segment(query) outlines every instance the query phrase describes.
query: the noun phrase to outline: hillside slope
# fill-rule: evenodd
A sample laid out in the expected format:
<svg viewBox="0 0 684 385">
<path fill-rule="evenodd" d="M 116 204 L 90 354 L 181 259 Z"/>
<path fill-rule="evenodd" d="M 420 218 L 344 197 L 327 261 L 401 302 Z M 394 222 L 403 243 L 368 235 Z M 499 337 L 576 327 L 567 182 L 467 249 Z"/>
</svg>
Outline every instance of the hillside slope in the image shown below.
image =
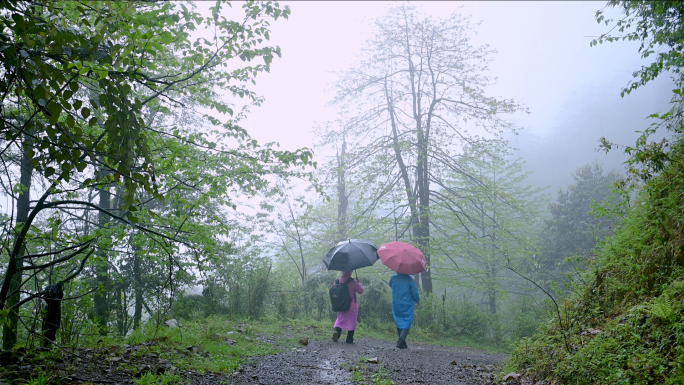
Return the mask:
<svg viewBox="0 0 684 385">
<path fill-rule="evenodd" d="M 510 359 L 509 367 L 536 379 L 545 379 L 567 384 L 684 384 L 684 247 L 684 147 L 680 141 L 669 152 L 670 161 L 663 171 L 645 184 L 613 236 L 597 249 L 596 256 L 574 295 L 563 301 L 561 312 L 564 329 L 560 325 L 556 315 L 548 321 L 534 337 L 519 341 Z"/>
</svg>

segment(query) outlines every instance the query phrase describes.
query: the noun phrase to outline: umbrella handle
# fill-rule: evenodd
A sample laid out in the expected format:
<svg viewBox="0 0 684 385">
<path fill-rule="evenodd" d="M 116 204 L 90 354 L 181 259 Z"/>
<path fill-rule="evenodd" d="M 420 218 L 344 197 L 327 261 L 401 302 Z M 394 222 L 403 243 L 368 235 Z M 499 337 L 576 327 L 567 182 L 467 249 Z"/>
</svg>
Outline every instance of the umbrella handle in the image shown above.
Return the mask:
<svg viewBox="0 0 684 385">
<path fill-rule="evenodd" d="M 358 282 L 358 275 L 356 270 L 354 271 L 356 279 Z"/>
</svg>

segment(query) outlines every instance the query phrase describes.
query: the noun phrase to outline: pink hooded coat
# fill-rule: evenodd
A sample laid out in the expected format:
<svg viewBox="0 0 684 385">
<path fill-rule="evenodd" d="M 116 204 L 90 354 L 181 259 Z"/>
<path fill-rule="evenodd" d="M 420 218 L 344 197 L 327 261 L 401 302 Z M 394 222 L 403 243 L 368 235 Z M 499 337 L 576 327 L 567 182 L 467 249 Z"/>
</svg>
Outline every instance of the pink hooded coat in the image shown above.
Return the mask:
<svg viewBox="0 0 684 385">
<path fill-rule="evenodd" d="M 355 280 L 353 280 L 347 285 L 352 301 L 350 308 L 346 311 L 337 313 L 337 318 L 334 327 L 338 327 L 347 331 L 355 330 L 357 326 L 359 304 L 358 303 L 356 293 L 363 294 L 364 289 L 361 283 Z M 344 282 L 351 277 L 351 271 L 342 271 L 338 282 Z"/>
</svg>

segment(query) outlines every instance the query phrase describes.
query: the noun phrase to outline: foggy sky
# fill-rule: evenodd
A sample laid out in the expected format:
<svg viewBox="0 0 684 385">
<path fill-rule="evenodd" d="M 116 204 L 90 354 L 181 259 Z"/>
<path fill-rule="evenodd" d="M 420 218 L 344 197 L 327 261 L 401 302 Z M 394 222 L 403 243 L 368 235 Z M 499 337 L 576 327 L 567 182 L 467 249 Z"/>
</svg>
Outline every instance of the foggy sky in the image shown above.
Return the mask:
<svg viewBox="0 0 684 385">
<path fill-rule="evenodd" d="M 618 143 L 633 144 L 636 130 L 643 130 L 649 123 L 644 118 L 654 112 L 664 112 L 671 94 L 668 79 L 664 78 L 622 99 L 620 92 L 644 62 L 639 58 L 637 42 L 622 42 L 589 47 L 590 40 L 608 29 L 594 21 L 594 13 L 606 4 L 598 2 L 420 2 L 412 4 L 427 14 L 445 16 L 457 10 L 482 22 L 476 29 L 479 33 L 474 40 L 476 44 L 488 44 L 498 50 L 489 74 L 498 78 L 498 84 L 490 88 L 491 96 L 514 97 L 526 104 L 531 113 L 511 116 L 511 120 L 525 130 L 511 141 L 527 162 L 526 167 L 535 173 L 531 181 L 541 186 L 548 185 L 554 190 L 572 180 L 570 174 L 578 167 L 594 160 L 606 164 L 605 169 L 620 169 L 625 154 L 596 152 L 599 137 L 605 136 Z M 391 4 L 382 2 L 284 2 L 292 8 L 291 19 L 272 22 L 271 42 L 282 47 L 283 58 L 274 60 L 271 73 L 258 77 L 256 91 L 267 99 L 262 107 L 254 109 L 243 126 L 260 142 L 278 141 L 284 150 L 313 146 L 312 128 L 317 124 L 336 119 L 336 111 L 326 105 L 333 95 L 325 91 L 336 79 L 334 72 L 349 68 L 366 39 L 372 35 L 372 18 L 382 16 Z M 314 158 L 320 162 L 328 155 L 320 148 Z"/>
</svg>

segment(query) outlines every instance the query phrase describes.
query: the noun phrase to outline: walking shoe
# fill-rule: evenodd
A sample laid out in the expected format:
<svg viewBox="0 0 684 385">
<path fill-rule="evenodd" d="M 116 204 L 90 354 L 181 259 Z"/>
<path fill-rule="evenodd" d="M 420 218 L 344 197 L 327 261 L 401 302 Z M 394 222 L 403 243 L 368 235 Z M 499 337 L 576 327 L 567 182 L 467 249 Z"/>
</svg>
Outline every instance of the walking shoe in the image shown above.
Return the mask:
<svg viewBox="0 0 684 385">
<path fill-rule="evenodd" d="M 400 349 L 407 349 L 408 347 L 406 343 L 404 342 L 399 344 L 396 346 Z"/>
<path fill-rule="evenodd" d="M 337 342 L 339 338 L 339 334 L 335 331 L 333 334 L 332 338 L 333 342 Z"/>
<path fill-rule="evenodd" d="M 350 330 L 352 331 L 348 331 L 346 339 L 346 343 L 351 344 L 353 344 L 354 338 L 354 330 Z"/>
</svg>

